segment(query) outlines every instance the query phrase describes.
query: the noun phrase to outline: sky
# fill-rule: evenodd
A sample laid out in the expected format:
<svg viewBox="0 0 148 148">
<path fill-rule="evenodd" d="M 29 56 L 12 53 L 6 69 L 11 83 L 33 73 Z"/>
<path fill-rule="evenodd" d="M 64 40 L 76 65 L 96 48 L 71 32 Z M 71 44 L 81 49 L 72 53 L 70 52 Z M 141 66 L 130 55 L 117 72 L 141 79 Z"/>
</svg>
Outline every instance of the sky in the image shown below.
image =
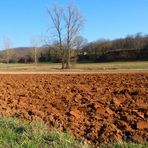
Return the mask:
<svg viewBox="0 0 148 148">
<path fill-rule="evenodd" d="M 127 36 L 128 35 L 133 35 L 139 32 L 146 34 L 148 34 L 148 0 L 73 0 L 72 2 L 78 7 L 85 19 L 85 25 L 81 31 L 81 35 L 86 38 L 89 42 L 100 39 L 104 38 L 105 39 L 114 39 Z M 31 41 L 34 36 L 50 36 L 48 31 L 51 26 L 50 20 L 45 7 L 49 6 L 49 8 L 52 4 L 56 4 L 65 6 L 72 1 L 69 0 L 0 0 L 0 50 L 4 49 L 4 39 L 9 38 L 11 41 L 11 46 L 14 47 L 31 46 Z"/>
</svg>

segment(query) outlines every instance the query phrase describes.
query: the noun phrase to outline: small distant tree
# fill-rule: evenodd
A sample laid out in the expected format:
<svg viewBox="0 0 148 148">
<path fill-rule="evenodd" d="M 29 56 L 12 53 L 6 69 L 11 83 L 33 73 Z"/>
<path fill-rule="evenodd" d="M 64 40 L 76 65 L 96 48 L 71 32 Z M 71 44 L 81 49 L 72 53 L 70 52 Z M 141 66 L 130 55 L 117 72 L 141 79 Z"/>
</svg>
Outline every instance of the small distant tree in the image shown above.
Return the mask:
<svg viewBox="0 0 148 148">
<path fill-rule="evenodd" d="M 35 36 L 33 36 L 31 40 L 31 46 L 32 48 L 31 55 L 33 59 L 35 64 L 39 63 L 38 62 L 39 46 L 41 41 L 41 36 L 37 35 Z"/>
<path fill-rule="evenodd" d="M 12 47 L 12 42 L 10 38 L 9 37 L 5 37 L 7 38 L 4 38 L 3 42 L 4 44 L 4 48 L 6 55 L 5 54 L 7 65 L 10 61 L 11 51 L 13 49 L 9 49 Z"/>
<path fill-rule="evenodd" d="M 140 50 L 142 46 L 142 41 L 143 37 L 141 32 L 140 32 L 135 35 L 135 39 L 134 46 L 135 44 L 135 49 Z"/>
<path fill-rule="evenodd" d="M 10 49 L 10 57 L 9 62 L 13 63 L 17 63 L 19 59 L 19 55 L 18 55 L 17 51 L 13 50 L 15 49 Z"/>
<path fill-rule="evenodd" d="M 86 47 L 87 41 L 88 40 L 83 37 L 81 36 L 76 36 L 73 43 L 75 43 L 73 45 L 75 49 L 75 53 L 78 54 L 79 54 L 80 51 L 85 45 Z"/>
</svg>

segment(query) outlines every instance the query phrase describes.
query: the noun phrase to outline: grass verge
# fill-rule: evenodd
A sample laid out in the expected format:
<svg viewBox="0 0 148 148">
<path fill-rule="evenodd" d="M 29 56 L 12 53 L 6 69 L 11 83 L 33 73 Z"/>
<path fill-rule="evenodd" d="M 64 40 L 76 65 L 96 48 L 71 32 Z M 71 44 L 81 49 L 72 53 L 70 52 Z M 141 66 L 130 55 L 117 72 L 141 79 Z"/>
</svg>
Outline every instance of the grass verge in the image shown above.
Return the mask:
<svg viewBox="0 0 148 148">
<path fill-rule="evenodd" d="M 47 148 L 51 147 L 52 148 L 78 148 L 82 146 L 82 143 L 78 141 L 77 141 L 70 135 L 66 133 L 62 133 L 58 131 L 54 130 L 50 130 L 49 127 L 42 122 L 30 122 L 32 123 L 27 122 L 23 122 L 17 119 L 13 118 L 0 118 L 0 147 L 3 148 L 11 147 L 12 148 Z"/>
<path fill-rule="evenodd" d="M 47 125 L 42 122 L 24 122 L 15 118 L 12 118 L 0 117 L 0 148 L 48 148 L 87 148 L 98 147 L 96 146 L 88 145 L 86 142 L 82 141 L 75 140 L 73 136 L 67 133 L 63 133 L 56 130 L 55 129 L 51 130 Z M 121 143 L 117 142 L 119 143 L 115 143 L 107 145 L 101 145 L 101 147 L 108 148 L 106 147 L 123 148 L 144 148 L 148 147 L 148 144 L 143 145 L 141 144 L 135 144 L 130 142 L 128 143 Z"/>
<path fill-rule="evenodd" d="M 148 61 L 136 61 L 134 62 L 115 62 L 97 63 L 78 63 L 70 70 L 75 71 L 84 71 L 101 70 L 125 70 L 123 69 L 130 70 L 148 70 Z M 11 63 L 9 64 L 5 64 L 1 63 L 0 66 L 0 71 L 62 71 L 61 68 L 61 64 L 59 63 L 44 63 L 32 64 L 34 63 L 28 64 L 21 64 L 17 63 L 15 64 Z"/>
</svg>

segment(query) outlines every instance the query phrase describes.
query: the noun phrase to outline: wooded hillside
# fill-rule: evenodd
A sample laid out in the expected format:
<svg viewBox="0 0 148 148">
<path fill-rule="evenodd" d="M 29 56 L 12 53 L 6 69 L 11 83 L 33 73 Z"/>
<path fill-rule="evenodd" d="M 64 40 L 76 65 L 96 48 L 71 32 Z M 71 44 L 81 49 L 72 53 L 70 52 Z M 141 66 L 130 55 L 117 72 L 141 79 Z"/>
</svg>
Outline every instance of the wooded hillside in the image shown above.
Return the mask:
<svg viewBox="0 0 148 148">
<path fill-rule="evenodd" d="M 71 52 L 71 60 L 73 60 L 79 62 L 98 62 L 119 61 L 139 61 L 148 60 L 148 35 L 143 35 L 139 33 L 135 34 L 137 35 L 132 36 L 128 36 L 124 38 L 121 38 L 113 40 L 109 40 L 103 39 L 88 43 L 85 43 L 82 48 L 77 49 L 73 49 Z M 34 62 L 34 51 L 33 47 L 21 47 L 19 48 L 15 48 L 2 51 L 0 53 L 0 62 L 6 62 L 7 60 L 7 56 L 9 56 L 9 60 L 9 62 L 27 63 Z M 37 48 L 37 61 L 40 62 L 51 62 L 56 63 L 61 62 L 60 52 L 58 48 L 57 49 L 57 44 L 53 43 L 52 45 L 48 45 L 41 47 Z M 9 50 L 9 55 L 8 54 L 7 50 Z"/>
</svg>

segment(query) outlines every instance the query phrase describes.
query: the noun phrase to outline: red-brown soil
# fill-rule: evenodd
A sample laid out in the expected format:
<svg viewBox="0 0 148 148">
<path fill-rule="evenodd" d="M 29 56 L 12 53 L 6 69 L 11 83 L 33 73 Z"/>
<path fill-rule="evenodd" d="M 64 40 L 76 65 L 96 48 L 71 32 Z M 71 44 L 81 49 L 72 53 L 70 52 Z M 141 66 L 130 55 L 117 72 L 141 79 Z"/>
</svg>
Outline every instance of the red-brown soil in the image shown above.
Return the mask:
<svg viewBox="0 0 148 148">
<path fill-rule="evenodd" d="M 4 75 L 0 75 L 0 116 L 13 116 L 28 120 L 41 119 L 51 126 L 57 127 L 60 130 L 69 130 L 77 138 L 83 138 L 94 143 L 109 143 L 119 139 L 128 140 L 135 142 L 147 142 L 148 140 L 148 74 L 140 73 L 133 73 L 127 74 L 122 74 L 39 74 L 33 74 L 27 75 L 23 74 L 19 75 L 12 74 Z"/>
</svg>

